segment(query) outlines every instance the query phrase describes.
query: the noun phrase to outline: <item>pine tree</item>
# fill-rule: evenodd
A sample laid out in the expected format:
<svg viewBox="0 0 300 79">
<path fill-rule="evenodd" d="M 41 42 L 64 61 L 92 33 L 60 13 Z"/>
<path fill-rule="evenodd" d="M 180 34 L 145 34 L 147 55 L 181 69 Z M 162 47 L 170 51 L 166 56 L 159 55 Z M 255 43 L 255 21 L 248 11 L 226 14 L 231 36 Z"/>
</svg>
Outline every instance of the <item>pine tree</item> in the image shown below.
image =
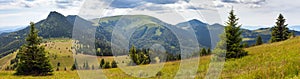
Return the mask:
<svg viewBox="0 0 300 79">
<path fill-rule="evenodd" d="M 290 36 L 291 38 L 296 37 L 294 29 L 290 34 Z"/>
<path fill-rule="evenodd" d="M 135 64 L 139 65 L 139 63 L 137 51 L 134 45 L 133 44 L 129 51 L 129 55 L 133 62 L 133 63 L 137 63 Z"/>
<path fill-rule="evenodd" d="M 16 73 L 14 74 L 19 75 L 51 75 L 53 71 L 52 66 L 50 63 L 50 61 L 46 54 L 49 52 L 45 51 L 45 47 L 40 45 L 40 44 L 42 41 L 42 39 L 38 36 L 38 32 L 35 27 L 33 22 L 31 22 L 30 25 L 30 31 L 28 35 L 27 34 L 26 42 L 21 48 L 18 54 L 19 58 L 18 67 L 17 65 Z"/>
<path fill-rule="evenodd" d="M 95 69 L 93 64 L 92 66 L 92 70 L 94 70 Z"/>
<path fill-rule="evenodd" d="M 243 50 L 243 45 L 241 44 L 242 40 L 241 33 L 242 35 L 242 31 L 240 31 L 240 29 L 241 25 L 240 24 L 239 26 L 237 21 L 239 20 L 234 13 L 234 10 L 231 10 L 230 14 L 229 12 L 228 22 L 226 22 L 225 33 L 225 38 L 221 38 L 221 40 L 225 40 L 226 42 L 227 49 L 226 54 L 226 58 L 239 58 L 244 56 L 247 55 L 247 52 Z"/>
<path fill-rule="evenodd" d="M 249 46 L 248 42 L 243 42 L 242 45 L 243 48 L 248 48 Z"/>
<path fill-rule="evenodd" d="M 102 68 L 105 69 L 107 69 L 111 67 L 109 62 L 105 62 L 105 63 Z"/>
<path fill-rule="evenodd" d="M 111 68 L 117 68 L 117 63 L 114 59 L 111 64 Z"/>
<path fill-rule="evenodd" d="M 259 35 L 256 40 L 256 44 L 254 45 L 259 45 L 263 44 L 262 37 Z"/>
<path fill-rule="evenodd" d="M 131 60 L 131 64 L 135 63 L 137 65 L 145 64 L 149 64 L 151 61 L 149 54 L 149 50 L 151 49 L 136 49 L 134 45 L 133 44 L 129 51 L 129 55 L 132 61 Z"/>
<path fill-rule="evenodd" d="M 78 66 L 76 58 L 74 62 L 74 63 L 71 68 L 72 72 L 73 70 L 77 70 L 78 67 L 76 66 Z"/>
<path fill-rule="evenodd" d="M 205 56 L 207 53 L 206 54 L 206 49 L 204 48 L 203 47 L 200 53 L 201 56 Z"/>
<path fill-rule="evenodd" d="M 211 49 L 209 47 L 207 50 L 207 54 L 210 55 L 211 53 Z"/>
<path fill-rule="evenodd" d="M 90 68 L 89 63 L 88 65 L 88 61 L 85 61 L 83 67 L 84 69 L 89 70 Z"/>
<path fill-rule="evenodd" d="M 67 69 L 68 68 L 64 67 L 64 70 L 67 71 Z"/>
<path fill-rule="evenodd" d="M 57 67 L 60 67 L 60 62 L 58 62 L 57 65 Z"/>
<path fill-rule="evenodd" d="M 103 68 L 104 63 L 105 65 L 105 60 L 103 59 L 101 59 L 99 69 Z"/>
<path fill-rule="evenodd" d="M 290 30 L 287 28 L 288 24 L 285 24 L 285 20 L 282 14 L 280 14 L 277 20 L 276 24 L 272 29 L 272 31 L 271 36 L 272 36 L 270 41 L 271 43 L 276 42 L 282 41 L 288 39 L 290 34 L 289 33 L 288 31 Z"/>
</svg>

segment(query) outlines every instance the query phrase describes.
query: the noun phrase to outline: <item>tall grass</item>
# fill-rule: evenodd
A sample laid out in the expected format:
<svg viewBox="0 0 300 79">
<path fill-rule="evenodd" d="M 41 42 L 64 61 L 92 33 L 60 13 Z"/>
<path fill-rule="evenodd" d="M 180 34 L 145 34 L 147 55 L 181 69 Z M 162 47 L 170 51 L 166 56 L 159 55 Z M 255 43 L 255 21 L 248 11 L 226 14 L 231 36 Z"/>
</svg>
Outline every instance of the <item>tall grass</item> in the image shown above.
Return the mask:
<svg viewBox="0 0 300 79">
<path fill-rule="evenodd" d="M 296 37 L 285 41 L 269 44 L 265 44 L 258 46 L 247 48 L 244 50 L 249 51 L 249 55 L 239 59 L 232 59 L 225 61 L 224 68 L 220 77 L 222 79 L 284 79 L 291 78 L 298 79 L 300 76 L 300 37 Z M 58 58 L 57 59 L 51 58 L 51 63 L 56 65 L 57 62 L 61 62 L 62 66 L 70 67 L 73 63 L 72 52 L 68 52 L 68 50 L 62 49 L 60 50 L 56 47 L 63 48 L 69 47 L 71 41 L 61 41 L 57 42 L 53 42 L 56 48 L 50 48 L 48 49 L 52 55 L 57 54 Z M 43 79 L 53 79 L 57 78 L 64 79 L 76 79 L 80 78 L 76 71 L 66 70 L 68 71 L 55 71 L 53 76 L 38 77 L 26 76 L 14 76 L 11 74 L 15 71 L 0 71 L 0 78 L 9 79 L 28 79 L 32 78 Z M 168 79 L 173 78 L 176 74 L 178 70 L 180 65 L 180 61 L 175 61 L 173 62 L 168 62 L 164 63 L 164 67 L 160 70 L 160 74 L 149 78 L 153 79 Z M 136 73 L 127 74 L 117 67 L 112 69 L 102 69 L 103 73 L 110 79 L 138 79 L 140 78 L 129 76 Z M 200 62 L 193 62 L 190 64 L 200 63 L 197 71 L 196 79 L 201 79 L 205 78 L 206 73 L 209 66 L 211 56 L 205 56 L 200 58 Z M 106 60 L 111 61 L 114 59 L 111 57 L 99 57 L 98 60 L 103 58 Z M 139 69 L 139 67 L 143 67 L 148 65 L 141 65 L 143 66 L 130 67 L 134 69 Z M 86 59 L 87 55 L 79 55 L 77 55 L 83 58 Z M 84 70 L 87 72 L 93 72 L 97 70 Z M 138 73 L 144 75 L 151 75 L 146 73 Z M 60 51 L 65 52 L 60 54 Z M 65 57 L 70 55 L 72 57 Z M 83 65 L 80 62 L 79 65 Z M 149 64 L 154 66 L 155 64 Z M 95 65 L 96 67 L 99 65 Z"/>
</svg>

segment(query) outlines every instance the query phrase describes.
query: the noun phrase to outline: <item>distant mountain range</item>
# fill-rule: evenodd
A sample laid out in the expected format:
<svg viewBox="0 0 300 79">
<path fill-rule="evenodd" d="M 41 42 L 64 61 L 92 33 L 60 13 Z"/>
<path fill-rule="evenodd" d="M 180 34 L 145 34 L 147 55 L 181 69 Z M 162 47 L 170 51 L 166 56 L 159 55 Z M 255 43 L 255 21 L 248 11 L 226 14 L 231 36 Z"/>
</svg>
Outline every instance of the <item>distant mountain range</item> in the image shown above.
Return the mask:
<svg viewBox="0 0 300 79">
<path fill-rule="evenodd" d="M 14 27 L 10 27 L 0 28 L 0 34 L 5 33 L 13 32 L 26 28 L 25 26 L 12 26 Z"/>
<path fill-rule="evenodd" d="M 288 27 L 292 30 L 300 31 L 300 25 L 298 26 L 294 26 Z"/>
<path fill-rule="evenodd" d="M 195 19 L 185 22 L 180 23 L 173 25 L 166 23 L 154 17 L 145 15 L 124 15 L 108 17 L 91 19 L 92 20 L 86 20 L 78 16 L 74 15 L 65 16 L 57 12 L 54 11 L 49 14 L 47 18 L 36 23 L 36 26 L 39 31 L 39 35 L 45 38 L 71 38 L 75 33 L 76 35 L 72 37 L 78 39 L 81 45 L 76 48 L 78 48 L 77 52 L 82 52 L 86 54 L 94 54 L 95 50 L 88 48 L 95 46 L 95 48 L 101 48 L 104 55 L 111 55 L 111 45 L 112 33 L 114 28 L 118 28 L 123 29 L 116 33 L 120 33 L 116 39 L 126 39 L 130 40 L 129 45 L 135 45 L 139 48 L 150 48 L 154 44 L 160 44 L 165 47 L 166 50 L 171 53 L 179 53 L 180 49 L 180 42 L 182 39 L 178 39 L 173 32 L 179 33 L 185 35 L 185 37 L 190 37 L 195 35 L 198 41 L 200 47 L 209 48 L 214 48 L 219 39 L 219 35 L 223 32 L 224 27 L 220 24 L 216 24 L 210 25 Z M 13 32 L 0 34 L 0 57 L 8 54 L 14 51 L 20 47 L 24 43 L 24 39 L 29 31 L 29 27 Z M 249 44 L 255 44 L 255 39 L 258 35 L 262 36 L 264 42 L 268 42 L 270 35 L 271 30 L 268 28 L 261 28 L 263 29 L 253 30 L 242 29 L 243 33 L 242 35 L 244 39 L 243 40 Z M 91 39 L 88 37 L 84 37 L 84 34 L 89 34 L 91 33 L 95 33 L 95 39 Z M 122 40 L 118 42 L 114 42 L 113 45 L 123 46 Z M 76 32 L 73 32 L 73 29 L 80 29 Z M 130 33 L 132 33 L 132 36 L 125 36 Z M 300 32 L 294 32 L 298 35 L 300 35 Z M 91 42 L 95 42 L 95 44 L 90 44 Z M 189 31 L 193 29 L 195 31 Z M 183 39 L 185 40 L 191 40 L 189 39 Z M 190 34 L 193 32 L 195 34 Z"/>
</svg>

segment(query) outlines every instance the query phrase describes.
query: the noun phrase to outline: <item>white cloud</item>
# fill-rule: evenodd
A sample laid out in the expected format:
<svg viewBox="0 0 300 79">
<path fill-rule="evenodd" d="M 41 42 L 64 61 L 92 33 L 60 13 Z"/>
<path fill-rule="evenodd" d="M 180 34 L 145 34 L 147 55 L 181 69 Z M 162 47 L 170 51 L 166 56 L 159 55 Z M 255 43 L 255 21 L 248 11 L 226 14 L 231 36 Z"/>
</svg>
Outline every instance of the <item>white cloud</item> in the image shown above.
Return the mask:
<svg viewBox="0 0 300 79">
<path fill-rule="evenodd" d="M 227 20 L 228 11 L 233 7 L 237 15 L 240 19 L 239 22 L 244 25 L 251 26 L 270 26 L 274 25 L 276 19 L 279 13 L 282 13 L 287 19 L 287 23 L 290 25 L 300 25 L 298 21 L 300 12 L 300 1 L 290 0 L 284 0 L 286 1 L 278 0 L 169 0 L 169 2 L 154 2 L 157 1 L 165 1 L 163 0 L 130 0 L 131 2 L 126 2 L 129 4 L 121 3 L 128 0 L 116 0 L 114 1 L 120 1 L 110 5 L 110 0 L 46 0 L 0 0 L 0 22 L 0 26 L 15 25 L 27 25 L 27 19 L 34 21 L 38 21 L 45 18 L 49 12 L 54 10 L 59 12 L 65 15 L 72 15 L 77 14 L 81 15 L 85 18 L 91 19 L 92 18 L 97 18 L 107 16 L 121 15 L 128 14 L 139 14 L 150 15 L 158 18 L 169 23 L 174 24 L 185 21 L 191 19 L 200 19 L 200 20 L 213 23 L 214 22 L 221 22 L 219 23 L 224 24 L 223 22 Z M 137 5 L 133 5 L 135 1 L 141 1 L 141 4 Z M 224 21 L 214 21 L 221 18 Z M 217 14 L 218 12 L 220 16 L 212 16 Z M 85 6 L 81 6 L 84 2 Z M 213 19 L 209 18 L 211 17 L 216 17 Z M 114 5 L 119 6 L 119 7 L 114 7 Z M 120 7 L 120 3 L 122 6 Z M 40 16 L 42 17 L 35 17 Z"/>
</svg>

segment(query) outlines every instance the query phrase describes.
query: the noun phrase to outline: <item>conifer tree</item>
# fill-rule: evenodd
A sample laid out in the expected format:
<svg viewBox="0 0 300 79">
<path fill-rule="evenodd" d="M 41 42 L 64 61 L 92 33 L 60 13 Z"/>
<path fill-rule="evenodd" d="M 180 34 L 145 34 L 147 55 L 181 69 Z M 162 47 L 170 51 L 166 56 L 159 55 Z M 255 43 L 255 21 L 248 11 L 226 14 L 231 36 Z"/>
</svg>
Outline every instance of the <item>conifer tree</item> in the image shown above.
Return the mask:
<svg viewBox="0 0 300 79">
<path fill-rule="evenodd" d="M 71 68 L 72 71 L 75 70 L 79 69 L 77 68 L 78 64 L 77 65 L 77 60 L 75 59 L 74 63 Z"/>
<path fill-rule="evenodd" d="M 84 69 L 89 70 L 90 68 L 89 63 L 88 65 L 88 61 L 85 61 L 83 67 Z"/>
<path fill-rule="evenodd" d="M 249 46 L 248 42 L 243 42 L 242 45 L 243 48 L 248 48 Z"/>
<path fill-rule="evenodd" d="M 207 50 L 207 54 L 210 55 L 211 53 L 211 49 L 209 47 Z"/>
<path fill-rule="evenodd" d="M 204 48 L 203 47 L 200 53 L 201 56 L 205 56 L 206 54 L 206 49 Z"/>
<path fill-rule="evenodd" d="M 271 36 L 272 36 L 270 40 L 271 43 L 276 42 L 282 41 L 288 39 L 290 34 L 289 33 L 289 29 L 287 28 L 288 24 L 285 24 L 286 20 L 283 16 L 284 15 L 280 14 L 277 20 L 276 24 L 272 29 L 272 31 Z"/>
<path fill-rule="evenodd" d="M 117 68 L 117 63 L 114 59 L 111 64 L 111 68 Z"/>
<path fill-rule="evenodd" d="M 134 63 L 138 64 L 139 66 L 140 61 L 139 63 L 138 57 L 139 57 L 137 53 L 137 51 L 134 45 L 133 44 L 129 51 L 129 55 L 133 62 Z"/>
<path fill-rule="evenodd" d="M 94 70 L 95 69 L 93 64 L 92 66 L 92 70 Z"/>
<path fill-rule="evenodd" d="M 290 36 L 291 38 L 296 37 L 294 29 L 290 34 Z"/>
<path fill-rule="evenodd" d="M 234 13 L 234 10 L 231 10 L 230 14 L 229 12 L 228 22 L 226 22 L 225 31 L 225 35 L 224 33 L 223 38 L 221 35 L 221 40 L 226 40 L 222 42 L 225 42 L 226 46 L 226 58 L 239 58 L 244 56 L 247 55 L 247 52 L 243 50 L 243 45 L 241 44 L 242 40 L 241 33 L 242 35 L 242 31 L 240 31 L 240 29 L 241 25 L 238 25 L 238 23 L 239 17 L 238 19 Z"/>
<path fill-rule="evenodd" d="M 105 69 L 107 69 L 111 67 L 110 64 L 110 62 L 105 62 L 105 63 L 102 68 Z"/>
<path fill-rule="evenodd" d="M 19 58 L 19 60 L 16 71 L 15 75 L 51 75 L 53 71 L 52 64 L 51 66 L 50 61 L 47 55 L 45 55 L 49 52 L 45 51 L 45 47 L 40 45 L 41 41 L 42 43 L 42 37 L 41 39 L 38 35 L 38 32 L 36 28 L 35 27 L 33 22 L 31 22 L 30 25 L 30 30 L 28 36 L 27 34 L 26 42 L 21 48 L 18 54 Z"/>
<path fill-rule="evenodd" d="M 99 69 L 103 68 L 104 63 L 105 65 L 105 60 L 103 59 L 101 59 Z"/>
<path fill-rule="evenodd" d="M 259 45 L 263 44 L 262 37 L 259 35 L 256 40 L 256 44 L 254 45 Z"/>
</svg>

